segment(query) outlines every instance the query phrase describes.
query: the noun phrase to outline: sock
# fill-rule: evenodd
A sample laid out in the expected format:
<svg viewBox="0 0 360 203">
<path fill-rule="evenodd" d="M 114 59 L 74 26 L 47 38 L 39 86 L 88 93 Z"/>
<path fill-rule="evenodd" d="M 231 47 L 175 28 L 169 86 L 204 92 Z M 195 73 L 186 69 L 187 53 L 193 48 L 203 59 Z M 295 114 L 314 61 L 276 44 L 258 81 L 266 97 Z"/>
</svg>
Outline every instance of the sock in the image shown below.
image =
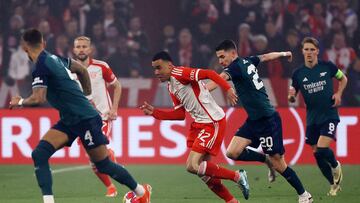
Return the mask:
<svg viewBox="0 0 360 203">
<path fill-rule="evenodd" d="M 46 203 L 55 203 L 53 195 L 44 195 L 43 198 L 43 202 Z"/>
<path fill-rule="evenodd" d="M 225 201 L 226 202 L 228 202 L 235 198 L 233 196 L 230 192 L 229 192 L 227 188 L 223 185 L 220 179 L 215 178 L 211 178 L 208 176 L 203 176 L 201 179 L 206 183 L 209 188 L 210 189 L 219 197 Z"/>
<path fill-rule="evenodd" d="M 137 183 L 127 170 L 123 167 L 119 165 L 114 163 L 115 162 L 110 161 L 109 157 L 106 157 L 104 160 L 94 163 L 99 172 L 106 174 L 110 176 L 118 182 L 125 185 L 131 190 L 135 190 L 138 184 Z"/>
<path fill-rule="evenodd" d="M 324 176 L 328 181 L 332 186 L 334 184 L 332 171 L 330 166 L 328 162 L 324 159 L 323 155 L 318 151 L 314 153 L 315 158 L 318 166 L 320 170 Z"/>
<path fill-rule="evenodd" d="M 324 159 L 330 164 L 332 168 L 336 168 L 338 164 L 336 160 L 335 156 L 333 152 L 330 148 L 326 147 L 325 148 L 319 147 L 318 146 L 317 151 L 320 155 L 321 154 Z"/>
<path fill-rule="evenodd" d="M 55 149 L 49 142 L 42 140 L 41 140 L 37 146 L 33 151 L 32 154 L 32 158 L 34 162 L 35 169 L 35 173 L 37 180 L 38 184 L 41 189 L 43 196 L 52 195 L 53 195 L 52 188 L 52 177 L 48 161 L 50 157 L 54 154 L 56 150 Z"/>
<path fill-rule="evenodd" d="M 142 185 L 138 184 L 137 184 L 136 188 L 133 190 L 137 196 L 138 197 L 142 197 L 145 193 L 145 189 Z"/>
<path fill-rule="evenodd" d="M 254 161 L 265 162 L 266 158 L 266 155 L 252 150 L 250 149 L 245 148 L 241 154 L 236 158 L 236 160 L 245 161 Z"/>
<path fill-rule="evenodd" d="M 289 167 L 288 166 L 282 174 L 281 174 L 289 183 L 297 192 L 298 195 L 300 195 L 304 193 L 305 191 L 303 186 L 300 180 L 295 172 Z"/>
<path fill-rule="evenodd" d="M 100 173 L 97 169 L 96 167 L 92 162 L 91 167 L 92 165 L 92 169 L 96 176 L 100 179 L 103 184 L 107 187 L 111 186 L 112 184 L 110 177 L 106 174 Z"/>
<path fill-rule="evenodd" d="M 205 176 L 203 175 L 209 176 L 212 178 L 224 179 L 231 180 L 235 182 L 237 182 L 239 177 L 238 176 L 235 171 L 230 170 L 219 166 L 211 162 L 207 161 L 202 161 L 199 167 L 198 174 L 200 176 Z"/>
</svg>

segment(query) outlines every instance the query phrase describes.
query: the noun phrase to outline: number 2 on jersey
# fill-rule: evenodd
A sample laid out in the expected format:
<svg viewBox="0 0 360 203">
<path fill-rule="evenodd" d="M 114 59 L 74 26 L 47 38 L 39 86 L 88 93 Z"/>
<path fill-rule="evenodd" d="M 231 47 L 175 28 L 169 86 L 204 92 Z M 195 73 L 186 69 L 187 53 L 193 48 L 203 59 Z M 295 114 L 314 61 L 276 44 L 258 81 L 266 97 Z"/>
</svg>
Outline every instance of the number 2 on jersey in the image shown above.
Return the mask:
<svg viewBox="0 0 360 203">
<path fill-rule="evenodd" d="M 260 80 L 259 79 L 259 75 L 258 75 L 256 67 L 252 64 L 250 65 L 249 65 L 247 69 L 247 72 L 250 76 L 250 74 L 255 73 L 252 76 L 252 80 L 254 85 L 257 90 L 261 89 L 264 85 L 262 81 Z"/>
</svg>

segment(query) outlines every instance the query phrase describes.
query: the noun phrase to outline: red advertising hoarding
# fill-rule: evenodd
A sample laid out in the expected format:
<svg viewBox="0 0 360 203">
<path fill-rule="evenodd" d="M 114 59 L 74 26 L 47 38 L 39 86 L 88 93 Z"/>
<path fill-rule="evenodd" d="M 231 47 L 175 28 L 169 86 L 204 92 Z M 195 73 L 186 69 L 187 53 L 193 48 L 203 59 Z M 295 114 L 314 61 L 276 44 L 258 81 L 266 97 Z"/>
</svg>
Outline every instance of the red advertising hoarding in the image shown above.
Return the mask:
<svg viewBox="0 0 360 203">
<path fill-rule="evenodd" d="M 184 121 L 159 121 L 149 116 L 145 116 L 139 109 L 119 109 L 119 115 L 117 120 L 113 123 L 112 138 L 110 146 L 114 149 L 118 162 L 125 164 L 184 164 L 188 153 L 186 146 L 186 137 L 191 120 L 190 116 Z M 0 110 L 0 164 L 28 164 L 32 163 L 31 156 L 31 152 L 37 144 L 42 135 L 57 121 L 58 115 L 56 111 L 52 109 L 19 109 L 17 110 Z M 282 118 L 283 128 L 283 135 L 286 152 L 285 157 L 290 164 L 315 164 L 314 160 L 310 147 L 304 144 L 305 136 L 305 109 L 301 108 L 279 108 L 278 110 Z M 339 108 L 341 119 L 337 129 L 337 142 L 332 147 L 338 159 L 345 164 L 360 164 L 360 148 L 357 147 L 360 142 L 360 108 Z M 233 135 L 246 119 L 246 114 L 244 110 L 240 108 L 230 108 L 226 110 L 228 123 L 226 137 L 216 161 L 223 163 L 235 164 L 234 162 L 225 158 L 226 147 L 230 141 Z M 52 159 L 52 163 L 89 163 L 83 149 L 74 142 L 71 148 L 65 148 L 57 152 Z"/>
</svg>

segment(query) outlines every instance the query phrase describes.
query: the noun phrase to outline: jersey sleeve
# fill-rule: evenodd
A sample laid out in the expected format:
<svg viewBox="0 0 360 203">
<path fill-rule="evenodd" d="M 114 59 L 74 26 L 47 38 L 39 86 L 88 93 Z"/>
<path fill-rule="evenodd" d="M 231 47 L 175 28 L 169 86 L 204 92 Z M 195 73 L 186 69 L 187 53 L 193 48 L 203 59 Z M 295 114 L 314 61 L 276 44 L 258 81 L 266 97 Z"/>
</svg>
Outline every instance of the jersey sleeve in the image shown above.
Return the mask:
<svg viewBox="0 0 360 203">
<path fill-rule="evenodd" d="M 198 81 L 199 79 L 199 73 L 200 69 L 190 68 L 180 67 L 176 67 L 171 71 L 171 75 L 174 77 L 183 84 L 187 84 L 193 81 Z"/>
<path fill-rule="evenodd" d="M 224 73 L 228 75 L 231 81 L 232 78 L 233 79 L 240 79 L 241 77 L 241 70 L 239 65 L 235 64 L 231 64 L 231 65 L 224 69 Z"/>
<path fill-rule="evenodd" d="M 341 70 L 333 63 L 329 61 L 327 65 L 328 65 L 330 73 L 330 76 L 333 78 L 334 77 L 338 79 L 342 78 L 343 74 Z"/>
<path fill-rule="evenodd" d="M 254 65 L 257 67 L 258 66 L 260 62 L 260 58 L 257 56 L 251 56 L 244 58 L 249 61 Z"/>
<path fill-rule="evenodd" d="M 70 70 L 71 62 L 71 58 L 61 57 L 63 56 L 56 55 L 59 60 L 66 68 Z"/>
<path fill-rule="evenodd" d="M 32 88 L 43 87 L 47 87 L 48 83 L 48 79 L 50 74 L 48 67 L 43 63 L 37 63 L 33 72 L 32 73 L 33 80 L 32 84 Z"/>
<path fill-rule="evenodd" d="M 101 66 L 102 70 L 103 79 L 108 83 L 112 84 L 113 83 L 114 83 L 117 78 L 116 77 L 111 69 L 108 65 L 108 64 L 103 65 L 105 66 Z"/>
</svg>

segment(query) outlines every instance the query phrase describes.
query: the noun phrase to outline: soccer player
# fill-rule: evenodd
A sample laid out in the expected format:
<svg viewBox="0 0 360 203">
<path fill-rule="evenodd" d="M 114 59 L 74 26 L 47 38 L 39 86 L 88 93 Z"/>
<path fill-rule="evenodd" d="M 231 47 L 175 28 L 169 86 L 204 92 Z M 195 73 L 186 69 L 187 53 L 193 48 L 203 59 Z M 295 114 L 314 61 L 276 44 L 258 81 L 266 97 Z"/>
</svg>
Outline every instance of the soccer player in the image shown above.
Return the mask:
<svg viewBox="0 0 360 203">
<path fill-rule="evenodd" d="M 106 145 L 109 142 L 102 132 L 102 119 L 96 110 L 90 103 L 88 99 L 91 95 L 91 85 L 88 72 L 85 67 L 76 61 L 68 58 L 60 58 L 44 50 L 44 40 L 41 32 L 35 29 L 27 29 L 22 36 L 22 47 L 27 54 L 30 60 L 35 63 L 35 68 L 33 72 L 32 93 L 29 97 L 25 98 L 18 96 L 12 97 L 10 103 L 10 108 L 25 107 L 35 106 L 43 103 L 47 100 L 51 105 L 59 111 L 60 119 L 43 137 L 32 153 L 32 157 L 35 167 L 35 172 L 38 184 L 42 191 L 44 203 L 54 203 L 54 198 L 52 190 L 52 177 L 49 165 L 49 158 L 58 150 L 65 146 L 70 146 L 73 141 L 79 136 L 91 160 L 95 165 L 98 171 L 110 176 L 120 183 L 125 185 L 135 192 L 141 203 L 150 203 L 151 186 L 147 184 L 142 185 L 138 184 L 125 168 L 111 161 L 108 157 Z M 82 85 L 83 93 L 76 81 L 74 81 L 71 73 L 76 73 Z"/>
<path fill-rule="evenodd" d="M 211 162 L 211 157 L 217 155 L 224 137 L 226 128 L 226 120 L 224 111 L 215 102 L 202 80 L 207 79 L 211 79 L 221 86 L 226 92 L 231 103 L 235 104 L 237 100 L 236 94 L 227 82 L 220 77 L 214 71 L 184 67 L 175 67 L 170 56 L 167 52 L 163 51 L 153 55 L 152 64 L 156 77 L 162 82 L 168 82 L 168 90 L 174 104 L 174 110 L 170 111 L 163 111 L 155 108 L 146 102 L 140 107 L 146 115 L 151 115 L 155 118 L 161 120 L 185 120 L 185 111 L 189 112 L 194 120 L 191 125 L 190 131 L 187 137 L 187 145 L 191 150 L 188 156 L 186 164 L 187 171 L 193 174 L 197 174 L 207 185 L 213 192 L 226 202 L 233 203 L 239 203 L 222 183 L 222 179 L 234 181 L 241 189 L 245 198 L 248 199 L 249 193 L 249 186 L 247 180 L 246 172 L 242 170 L 236 171 L 229 170 Z"/>
<path fill-rule="evenodd" d="M 85 67 L 86 67 L 90 77 L 92 92 L 92 101 L 99 112 L 102 118 L 102 130 L 104 135 L 110 140 L 110 135 L 112 124 L 112 120 L 115 120 L 117 117 L 117 111 L 121 95 L 121 85 L 106 62 L 90 58 L 89 56 L 91 53 L 91 39 L 85 36 L 79 36 L 74 41 L 74 46 L 73 50 L 76 60 Z M 110 178 L 108 175 L 101 173 L 97 170 L 95 165 L 91 161 L 92 170 L 101 181 L 106 186 L 107 190 L 106 197 L 115 197 L 117 194 L 117 190 L 114 184 L 113 185 Z M 114 162 L 116 162 L 113 150 L 109 148 L 108 149 L 109 158 Z M 113 95 L 113 100 L 112 102 L 107 88 L 108 86 L 113 87 L 114 94 Z"/>
<path fill-rule="evenodd" d="M 261 145 L 263 152 L 268 155 L 273 168 L 284 177 L 299 195 L 299 203 L 307 203 L 313 201 L 311 194 L 305 190 L 300 180 L 297 175 L 286 163 L 284 157 L 285 150 L 283 144 L 281 119 L 278 113 L 270 103 L 264 85 L 257 72 L 256 66 L 261 62 L 281 57 L 281 56 L 288 57 L 292 56 L 290 52 L 274 52 L 262 55 L 243 58 L 239 57 L 235 43 L 231 40 L 225 40 L 216 47 L 216 53 L 220 64 L 226 69 L 219 75 L 226 80 L 231 80 L 235 87 L 238 96 L 248 115 L 246 122 L 239 128 L 228 147 L 227 152 L 228 157 L 234 160 L 242 160 L 263 161 L 264 157 L 253 151 L 245 148 L 249 146 L 256 148 Z M 209 90 L 213 90 L 217 85 L 210 81 L 207 85 Z"/>
<path fill-rule="evenodd" d="M 327 62 L 318 60 L 319 48 L 319 43 L 315 38 L 307 37 L 302 40 L 302 52 L 304 57 L 305 64 L 301 66 L 293 73 L 292 80 L 292 84 L 289 89 L 288 98 L 290 102 L 295 102 L 297 93 L 300 91 L 302 94 L 306 104 L 307 113 L 306 120 L 306 143 L 311 146 L 318 166 L 323 174 L 330 184 L 329 196 L 336 196 L 338 191 L 340 191 L 340 184 L 343 177 L 340 162 L 336 160 L 333 151 L 329 147 L 332 141 L 336 140 L 335 134 L 337 125 L 340 120 L 336 106 L 340 105 L 342 95 L 347 83 L 347 77 L 331 62 Z M 336 78 L 339 82 L 338 90 L 334 94 L 332 78 Z"/>
</svg>

